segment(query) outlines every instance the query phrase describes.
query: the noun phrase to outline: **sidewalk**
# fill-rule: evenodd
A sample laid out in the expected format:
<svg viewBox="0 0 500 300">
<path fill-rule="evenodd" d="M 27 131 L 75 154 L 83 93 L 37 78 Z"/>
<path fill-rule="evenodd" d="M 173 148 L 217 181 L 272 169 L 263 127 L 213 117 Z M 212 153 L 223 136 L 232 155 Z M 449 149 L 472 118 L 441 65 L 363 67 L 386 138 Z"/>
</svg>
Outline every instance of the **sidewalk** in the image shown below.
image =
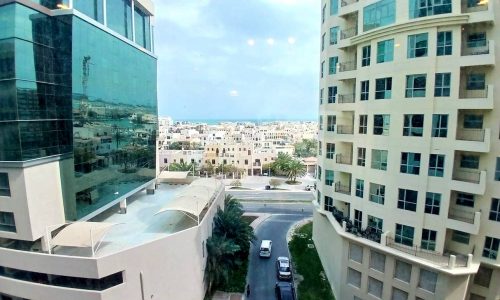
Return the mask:
<svg viewBox="0 0 500 300">
<path fill-rule="evenodd" d="M 243 294 L 239 293 L 229 293 L 217 291 L 212 298 L 212 300 L 244 300 L 245 298 Z"/>
</svg>

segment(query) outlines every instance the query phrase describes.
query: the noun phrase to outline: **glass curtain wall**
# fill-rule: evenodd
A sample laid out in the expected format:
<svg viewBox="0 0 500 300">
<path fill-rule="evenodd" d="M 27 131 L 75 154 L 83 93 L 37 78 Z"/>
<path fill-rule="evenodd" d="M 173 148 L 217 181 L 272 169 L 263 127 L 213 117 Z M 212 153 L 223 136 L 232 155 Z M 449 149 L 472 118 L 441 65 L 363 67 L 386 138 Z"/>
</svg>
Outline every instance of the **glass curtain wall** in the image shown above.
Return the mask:
<svg viewBox="0 0 500 300">
<path fill-rule="evenodd" d="M 107 0 L 106 3 L 107 25 L 109 28 L 115 31 L 128 39 L 132 40 L 132 15 L 131 0 Z M 83 1 L 90 1 L 88 0 L 80 0 Z"/>
<path fill-rule="evenodd" d="M 73 4 L 74 8 L 95 20 L 101 23 L 105 22 L 104 21 L 103 10 L 103 0 L 73 0 Z"/>
</svg>

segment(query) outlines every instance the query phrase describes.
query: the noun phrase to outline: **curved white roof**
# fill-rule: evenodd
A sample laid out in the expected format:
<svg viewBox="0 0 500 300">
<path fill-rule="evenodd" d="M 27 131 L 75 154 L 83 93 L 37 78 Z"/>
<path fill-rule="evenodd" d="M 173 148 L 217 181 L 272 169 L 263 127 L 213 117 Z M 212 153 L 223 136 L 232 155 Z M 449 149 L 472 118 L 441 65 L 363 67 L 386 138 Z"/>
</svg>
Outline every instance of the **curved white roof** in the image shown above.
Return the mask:
<svg viewBox="0 0 500 300">
<path fill-rule="evenodd" d="M 65 227 L 51 240 L 51 244 L 55 246 L 80 247 L 94 247 L 103 238 L 106 233 L 112 226 L 117 225 L 116 223 L 92 222 L 74 222 L 76 223 L 71 223 Z"/>
</svg>

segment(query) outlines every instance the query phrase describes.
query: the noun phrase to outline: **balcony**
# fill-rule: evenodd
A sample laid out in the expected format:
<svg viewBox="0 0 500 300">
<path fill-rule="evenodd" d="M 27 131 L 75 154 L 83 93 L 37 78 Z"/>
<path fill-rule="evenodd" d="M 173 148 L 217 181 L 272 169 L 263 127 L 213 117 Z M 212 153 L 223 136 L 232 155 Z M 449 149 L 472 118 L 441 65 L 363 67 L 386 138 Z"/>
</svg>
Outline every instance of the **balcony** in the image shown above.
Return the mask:
<svg viewBox="0 0 500 300">
<path fill-rule="evenodd" d="M 352 165 L 352 154 L 344 155 L 346 154 L 342 154 L 338 153 L 340 154 L 336 154 L 336 163 L 340 164 L 351 165 Z"/>
<path fill-rule="evenodd" d="M 485 191 L 486 175 L 486 171 L 472 170 L 455 169 L 452 176 L 452 180 L 449 188 L 456 191 L 476 194 L 479 195 L 484 195 Z"/>
<path fill-rule="evenodd" d="M 340 193 L 347 195 L 351 195 L 351 188 L 350 184 L 344 184 L 339 181 L 335 183 L 335 187 L 334 188 L 335 192 Z"/>
<path fill-rule="evenodd" d="M 482 22 L 494 22 L 495 15 L 494 11 L 495 11 L 494 5 L 498 5 L 498 1 L 492 0 L 485 0 L 474 3 L 468 0 L 462 0 L 461 11 L 465 13 L 469 14 L 469 18 L 468 23 L 470 24 Z"/>
<path fill-rule="evenodd" d="M 484 89 L 478 90 L 473 90 L 461 89 L 459 92 L 459 99 L 460 109 L 493 109 L 494 105 L 494 85 L 487 85 Z"/>
<path fill-rule="evenodd" d="M 340 38 L 341 40 L 346 39 L 353 37 L 357 35 L 357 26 L 353 26 L 355 27 L 349 27 L 351 28 L 344 29 L 340 31 Z"/>
<path fill-rule="evenodd" d="M 411 246 L 402 244 L 397 242 L 394 238 L 387 236 L 387 232 L 382 235 L 382 239 L 381 243 L 391 248 L 431 262 L 432 263 L 441 267 L 447 267 L 451 268 L 460 267 L 468 267 L 472 261 L 472 255 L 467 256 L 463 255 L 456 255 L 446 254 L 435 251 L 424 249 L 417 245 L 413 245 Z"/>
<path fill-rule="evenodd" d="M 495 45 L 493 40 L 486 41 L 486 44 L 474 47 L 472 47 L 465 41 L 462 42 L 463 46 L 461 50 L 461 54 L 460 65 L 463 66 L 469 66 L 490 65 L 494 65 L 496 61 L 495 58 Z"/>
<path fill-rule="evenodd" d="M 338 125 L 337 128 L 337 133 L 340 134 L 348 134 L 352 135 L 354 133 L 354 129 L 353 126 L 342 125 Z"/>
<path fill-rule="evenodd" d="M 477 152 L 485 153 L 490 152 L 491 129 L 474 129 L 458 128 L 456 135 L 456 149 L 464 151 Z"/>
<path fill-rule="evenodd" d="M 459 128 L 456 137 L 457 140 L 469 141 L 484 142 L 485 138 L 485 129 L 471 129 Z"/>
<path fill-rule="evenodd" d="M 479 230 L 480 222 L 481 212 L 476 212 L 469 210 L 453 206 L 449 208 L 447 221 L 446 226 L 451 229 L 466 232 L 472 234 L 478 234 Z"/>
<path fill-rule="evenodd" d="M 338 95 L 338 103 L 343 103 L 341 104 L 348 103 L 355 103 L 355 93 L 351 93 L 353 94 L 348 94 Z"/>
<path fill-rule="evenodd" d="M 348 62 L 340 63 L 339 64 L 339 72 L 343 72 L 356 70 L 357 68 L 357 66 L 356 61 L 346 61 Z"/>
<path fill-rule="evenodd" d="M 486 2 L 483 4 L 479 4 L 471 5 L 470 1 L 462 1 L 462 13 L 472 13 L 476 12 L 487 11 L 488 9 L 488 2 Z"/>
<path fill-rule="evenodd" d="M 360 0 L 341 0 L 341 7 L 344 7 L 351 4 L 356 3 Z"/>
</svg>

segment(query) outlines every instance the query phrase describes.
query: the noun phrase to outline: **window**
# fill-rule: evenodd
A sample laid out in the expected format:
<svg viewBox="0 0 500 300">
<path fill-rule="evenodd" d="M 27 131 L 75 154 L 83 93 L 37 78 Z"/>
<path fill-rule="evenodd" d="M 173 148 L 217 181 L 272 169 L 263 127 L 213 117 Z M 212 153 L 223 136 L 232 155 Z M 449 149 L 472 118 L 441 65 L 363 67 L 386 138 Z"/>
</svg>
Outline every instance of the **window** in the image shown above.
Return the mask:
<svg viewBox="0 0 500 300">
<path fill-rule="evenodd" d="M 385 186 L 383 185 L 378 184 L 374 183 L 370 183 L 370 192 L 369 199 L 370 201 L 376 203 L 381 204 L 383 205 L 385 201 Z"/>
<path fill-rule="evenodd" d="M 500 157 L 497 157 L 496 160 L 496 166 L 494 178 L 495 181 L 500 181 Z"/>
<path fill-rule="evenodd" d="M 448 115 L 440 114 L 433 114 L 432 125 L 432 137 L 440 137 L 445 138 L 447 137 Z"/>
<path fill-rule="evenodd" d="M 357 150 L 358 155 L 357 164 L 359 166 L 363 166 L 364 168 L 365 164 L 366 152 L 366 148 L 358 148 L 358 152 Z"/>
<path fill-rule="evenodd" d="M 409 35 L 408 37 L 407 54 L 407 58 L 414 58 L 423 57 L 427 56 L 428 40 L 428 33 L 420 33 L 422 34 Z"/>
<path fill-rule="evenodd" d="M 338 39 L 339 27 L 331 27 L 330 30 L 330 37 L 329 41 L 330 45 L 336 45 L 338 43 Z"/>
<path fill-rule="evenodd" d="M 319 96 L 319 103 L 320 105 L 323 104 L 323 95 L 324 89 L 322 89 L 324 88 L 320 89 Z"/>
<path fill-rule="evenodd" d="M 409 7 L 409 14 L 411 19 L 442 14 L 451 13 L 452 9 L 451 0 L 410 0 Z"/>
<path fill-rule="evenodd" d="M 468 233 L 456 230 L 455 229 L 452 233 L 452 240 L 459 243 L 466 244 L 468 245 L 470 240 L 470 234 Z"/>
<path fill-rule="evenodd" d="M 338 12 L 338 1 L 340 0 L 330 0 L 330 15 L 336 15 Z"/>
<path fill-rule="evenodd" d="M 383 283 L 380 281 L 373 278 L 369 276 L 368 279 L 368 294 L 369 294 L 378 298 L 381 298 L 382 296 L 383 287 Z"/>
<path fill-rule="evenodd" d="M 395 0 L 382 0 L 363 8 L 363 31 L 367 31 L 383 26 L 389 25 L 395 23 Z"/>
<path fill-rule="evenodd" d="M 389 39 L 391 40 L 386 40 L 378 42 L 377 45 L 377 63 L 380 63 L 393 61 L 394 47 L 394 39 Z"/>
<path fill-rule="evenodd" d="M 333 143 L 327 143 L 326 146 L 326 158 L 329 159 L 333 159 L 335 154 L 335 144 Z"/>
<path fill-rule="evenodd" d="M 382 78 L 376 79 L 376 85 L 375 98 L 376 100 L 381 99 L 391 99 L 392 95 L 392 79 L 393 78 L 390 77 L 386 78 Z"/>
<path fill-rule="evenodd" d="M 448 31 L 444 32 L 438 32 L 437 35 L 437 56 L 451 55 L 452 53 L 452 33 L 451 31 Z"/>
<path fill-rule="evenodd" d="M 321 156 L 322 154 L 322 142 L 320 141 L 318 141 L 318 155 Z M 266 161 L 267 161 L 267 158 L 263 159 Z"/>
<path fill-rule="evenodd" d="M 360 119 L 359 120 L 359 134 L 366 134 L 367 132 L 368 115 L 359 115 Z"/>
<path fill-rule="evenodd" d="M 349 259 L 356 262 L 361 263 L 362 263 L 363 253 L 363 247 L 360 246 L 352 243 L 350 243 L 349 246 Z"/>
<path fill-rule="evenodd" d="M 460 166 L 461 168 L 478 169 L 479 167 L 479 156 L 477 155 L 473 155 L 463 154 L 461 155 Z"/>
<path fill-rule="evenodd" d="M 319 116 L 319 122 L 318 120 L 319 126 L 319 130 L 323 130 L 323 116 Z"/>
<path fill-rule="evenodd" d="M 322 37 L 321 38 L 321 51 L 324 51 L 325 45 L 325 41 L 326 33 L 323 33 Z"/>
<path fill-rule="evenodd" d="M 329 104 L 334 103 L 336 102 L 337 88 L 337 86 L 330 86 L 332 87 L 328 87 L 328 102 Z"/>
<path fill-rule="evenodd" d="M 440 211 L 441 194 L 439 193 L 427 192 L 426 195 L 425 209 L 425 213 L 439 215 Z"/>
<path fill-rule="evenodd" d="M 338 57 L 334 56 L 336 57 L 330 57 L 329 60 L 329 75 L 336 74 L 338 62 Z"/>
<path fill-rule="evenodd" d="M 325 77 L 324 76 L 324 71 L 325 61 L 322 61 L 320 67 L 321 78 Z"/>
<path fill-rule="evenodd" d="M 362 47 L 362 58 L 361 63 L 362 67 L 371 65 L 370 64 L 371 52 L 371 46 L 370 45 Z"/>
<path fill-rule="evenodd" d="M 405 189 L 397 189 L 399 190 L 398 197 L 398 202 L 397 207 L 400 209 L 412 211 L 416 211 L 418 192 L 413 190 Z"/>
<path fill-rule="evenodd" d="M 482 264 L 479 268 L 477 273 L 474 276 L 474 284 L 476 284 L 484 287 L 489 288 L 493 271 L 491 268 L 486 267 Z"/>
<path fill-rule="evenodd" d="M 372 149 L 372 158 L 371 167 L 372 169 L 387 170 L 387 161 L 388 151 L 386 150 L 382 150 Z"/>
<path fill-rule="evenodd" d="M 398 279 L 405 282 L 409 283 L 411 278 L 412 265 L 402 261 L 396 260 L 396 264 L 394 272 L 394 278 Z"/>
<path fill-rule="evenodd" d="M 336 120 L 336 116 L 328 115 L 327 118 L 327 126 L 326 130 L 329 131 L 333 132 L 335 129 Z"/>
<path fill-rule="evenodd" d="M 498 252 L 498 248 L 500 244 L 500 239 L 495 238 L 487 236 L 485 241 L 484 242 L 483 257 L 489 258 L 492 259 L 497 259 Z"/>
<path fill-rule="evenodd" d="M 431 154 L 429 159 L 429 163 L 428 176 L 441 177 L 445 176 L 444 175 L 444 169 L 445 155 L 439 154 Z"/>
<path fill-rule="evenodd" d="M 483 47 L 487 45 L 486 37 L 486 33 L 484 32 L 479 32 L 477 33 L 472 33 L 468 35 L 467 40 L 467 47 L 470 48 Z"/>
<path fill-rule="evenodd" d="M 354 226 L 359 229 L 361 229 L 362 225 L 362 211 L 356 210 L 355 208 L 354 213 Z"/>
<path fill-rule="evenodd" d="M 368 227 L 376 231 L 376 232 L 381 234 L 383 230 L 383 219 L 368 215 L 368 222 L 367 227 Z"/>
<path fill-rule="evenodd" d="M 384 273 L 385 271 L 385 264 L 386 256 L 383 254 L 379 252 L 371 250 L 370 253 L 370 268 L 378 271 Z"/>
<path fill-rule="evenodd" d="M 435 251 L 436 242 L 436 238 L 437 232 L 433 230 L 425 229 L 422 230 L 421 248 L 427 250 Z"/>
<path fill-rule="evenodd" d="M 333 205 L 333 198 L 329 197 L 330 196 L 325 196 L 324 199 L 324 209 L 327 211 L 331 211 L 329 212 L 333 211 L 334 206 Z"/>
<path fill-rule="evenodd" d="M 426 81 L 426 74 L 418 74 L 414 75 L 407 75 L 406 78 L 406 89 L 405 96 L 406 98 L 410 98 L 425 97 Z"/>
<path fill-rule="evenodd" d="M 396 227 L 395 242 L 398 243 L 409 246 L 413 246 L 414 231 L 414 227 L 408 226 L 409 225 L 396 224 Z"/>
<path fill-rule="evenodd" d="M 317 168 L 317 174 L 318 180 L 321 180 L 322 174 L 322 169 L 319 165 Z"/>
<path fill-rule="evenodd" d="M 359 288 L 361 287 L 361 273 L 351 268 L 348 268 L 348 270 L 347 283 L 356 287 Z"/>
<path fill-rule="evenodd" d="M 401 156 L 401 160 L 400 171 L 402 173 L 417 175 L 419 175 L 421 153 L 402 152 Z"/>
<path fill-rule="evenodd" d="M 417 136 L 421 137 L 423 134 L 424 119 L 424 115 L 422 114 L 412 115 L 410 114 L 406 115 L 405 113 L 404 118 L 403 136 Z"/>
<path fill-rule="evenodd" d="M 429 271 L 425 269 L 421 268 L 420 271 L 419 281 L 418 286 L 420 288 L 428 291 L 434 293 L 436 288 L 438 274 L 434 272 Z"/>
<path fill-rule="evenodd" d="M 489 220 L 500 222 L 500 199 L 494 198 L 492 198 L 491 203 L 490 209 Z"/>
<path fill-rule="evenodd" d="M 15 223 L 14 214 L 11 212 L 1 212 L 0 210 L 0 231 L 16 232 L 16 227 Z"/>
<path fill-rule="evenodd" d="M 485 90 L 486 85 L 485 82 L 485 73 L 477 74 L 472 73 L 467 75 L 467 80 L 466 89 L 469 90 Z"/>
<path fill-rule="evenodd" d="M 325 20 L 326 8 L 326 4 L 325 4 L 322 9 L 321 20 L 322 20 L 322 24 L 323 24 Z"/>
<path fill-rule="evenodd" d="M 474 206 L 474 196 L 473 194 L 463 193 L 457 193 L 456 202 L 457 205 L 459 205 L 473 208 Z"/>
<path fill-rule="evenodd" d="M 436 73 L 435 76 L 435 85 L 434 96 L 437 97 L 449 97 L 450 95 L 450 87 L 451 73 Z"/>
<path fill-rule="evenodd" d="M 483 115 L 479 114 L 465 114 L 464 117 L 463 125 L 464 129 L 482 129 L 483 127 Z"/>
<path fill-rule="evenodd" d="M 0 196 L 4 196 L 9 197 L 11 196 L 9 179 L 8 174 L 9 173 L 0 173 Z"/>
<path fill-rule="evenodd" d="M 325 185 L 333 186 L 334 176 L 334 171 L 330 170 L 325 170 Z"/>
<path fill-rule="evenodd" d="M 355 195 L 358 197 L 363 198 L 364 194 L 364 180 L 360 179 L 356 179 L 356 188 Z"/>
<path fill-rule="evenodd" d="M 369 99 L 369 80 L 364 80 L 366 81 L 361 81 L 360 99 L 362 101 L 364 101 Z"/>
<path fill-rule="evenodd" d="M 402 290 L 393 287 L 392 290 L 392 295 L 391 300 L 407 300 L 408 298 L 408 293 Z"/>
<path fill-rule="evenodd" d="M 376 135 L 382 135 L 386 136 L 389 135 L 390 119 L 390 115 L 374 115 L 374 123 L 373 134 Z"/>
</svg>

